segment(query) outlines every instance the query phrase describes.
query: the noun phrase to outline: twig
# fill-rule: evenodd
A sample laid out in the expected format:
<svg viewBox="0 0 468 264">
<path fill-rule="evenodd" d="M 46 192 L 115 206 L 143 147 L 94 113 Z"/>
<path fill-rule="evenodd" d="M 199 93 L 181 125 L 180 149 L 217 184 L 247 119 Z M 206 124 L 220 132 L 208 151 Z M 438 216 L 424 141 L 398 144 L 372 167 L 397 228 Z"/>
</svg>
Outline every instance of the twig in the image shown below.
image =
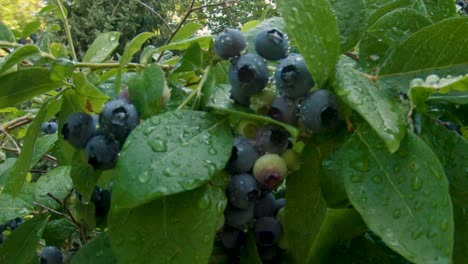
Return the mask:
<svg viewBox="0 0 468 264">
<path fill-rule="evenodd" d="M 7 131 L 2 128 L 0 128 L 0 132 L 1 132 L 6 135 L 6 137 L 10 139 L 10 140 L 13 144 L 15 146 L 16 150 L 18 153 L 18 155 L 21 151 L 21 149 L 18 144 L 12 136 L 11 138 L 11 136 Z"/>
<path fill-rule="evenodd" d="M 50 162 L 57 163 L 57 158 L 54 157 L 48 154 L 46 154 L 42 157 L 45 159 L 49 160 Z M 3 146 L 0 147 L 0 148 L 7 151 L 12 152 L 19 154 L 20 152 L 16 149 Z"/>
<path fill-rule="evenodd" d="M 169 30 L 172 34 L 173 32 L 173 30 L 170 25 L 166 22 L 164 18 L 152 8 L 148 5 L 138 0 L 134 0 L 147 8 L 160 19 Z"/>
<path fill-rule="evenodd" d="M 34 201 L 33 204 L 34 204 L 46 210 L 58 215 L 66 218 L 69 219 L 69 216 L 63 213 L 57 211 L 53 209 L 41 204 Z"/>
<path fill-rule="evenodd" d="M 71 52 L 73 60 L 76 61 L 78 61 L 74 46 L 72 36 L 70 30 L 70 29 L 65 13 L 61 0 L 56 0 L 58 6 L 61 13 L 62 18 L 64 25 L 65 30 L 70 47 Z"/>
<path fill-rule="evenodd" d="M 360 61 L 360 59 L 358 55 L 359 54 L 354 53 L 350 51 L 346 52 L 345 55 L 349 57 L 355 61 L 358 62 Z"/>
<path fill-rule="evenodd" d="M 101 69 L 114 68 L 119 68 L 121 65 L 118 63 L 89 63 L 81 62 L 75 64 L 74 67 L 79 68 Z M 133 63 L 129 63 L 124 66 L 127 68 L 134 68 L 145 67 L 143 64 Z"/>
<path fill-rule="evenodd" d="M 12 120 L 3 124 L 0 128 L 6 131 L 9 131 L 13 129 L 23 125 L 29 123 L 33 121 L 35 117 L 35 115 L 26 115 Z"/>
<path fill-rule="evenodd" d="M 228 1 L 230 0 L 226 1 L 225 1 L 217 3 L 204 5 L 197 7 L 192 8 L 192 12 L 207 8 L 209 8 L 223 5 L 227 5 L 229 3 L 235 3 L 240 1 L 238 0 L 234 0 Z"/>
</svg>

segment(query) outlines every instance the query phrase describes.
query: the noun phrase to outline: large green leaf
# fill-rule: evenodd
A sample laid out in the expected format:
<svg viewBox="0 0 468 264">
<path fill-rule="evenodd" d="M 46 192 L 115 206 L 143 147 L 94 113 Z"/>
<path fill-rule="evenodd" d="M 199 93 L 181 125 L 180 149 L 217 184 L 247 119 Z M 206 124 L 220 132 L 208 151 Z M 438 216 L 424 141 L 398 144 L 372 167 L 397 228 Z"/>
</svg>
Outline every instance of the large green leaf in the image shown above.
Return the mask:
<svg viewBox="0 0 468 264">
<path fill-rule="evenodd" d="M 223 169 L 231 154 L 232 142 L 233 138 L 226 118 L 220 118 L 210 113 L 185 110 L 170 111 L 150 118 L 141 123 L 128 137 L 121 151 L 114 174 L 113 205 L 114 209 L 132 208 L 160 197 L 191 190 L 205 184 L 219 170 Z"/>
<path fill-rule="evenodd" d="M 57 141 L 58 139 L 57 134 L 53 134 L 49 135 L 45 135 L 41 137 L 38 138 L 35 144 L 33 155 L 30 165 L 30 169 L 44 156 Z"/>
<path fill-rule="evenodd" d="M 50 78 L 48 69 L 40 68 L 28 68 L 0 76 L 0 82 L 3 86 L 0 90 L 0 108 L 3 108 L 16 105 L 33 97 L 64 85 L 65 83 L 53 81 Z"/>
<path fill-rule="evenodd" d="M 304 57 L 305 62 L 315 81 L 321 86 L 325 85 L 330 78 L 332 78 L 335 66 L 339 59 L 340 49 L 340 43 L 339 32 L 337 22 L 329 1 L 325 0 L 304 1 L 298 0 L 282 0 L 277 3 L 280 11 L 285 19 L 288 31 L 290 35 L 295 41 L 301 53 Z"/>
<path fill-rule="evenodd" d="M 15 37 L 14 35 L 10 30 L 4 23 L 0 21 L 0 41 L 15 42 Z"/>
<path fill-rule="evenodd" d="M 288 245 L 288 249 L 297 263 L 309 263 L 312 257 L 312 248 L 323 225 L 325 219 L 327 208 L 325 200 L 323 198 L 320 187 L 320 180 L 321 154 L 319 149 L 313 144 L 308 143 L 301 156 L 302 165 L 300 170 L 287 177 L 287 188 L 283 227 L 286 241 Z"/>
<path fill-rule="evenodd" d="M 10 172 L 17 160 L 16 158 L 8 158 L 1 164 L 0 169 L 0 188 L 3 188 L 9 176 Z"/>
<path fill-rule="evenodd" d="M 37 255 L 36 250 L 38 246 L 47 222 L 47 215 L 38 215 L 22 224 L 5 240 L 0 248 L 0 263 L 37 263 Z"/>
<path fill-rule="evenodd" d="M 162 99 L 163 91 L 167 85 L 166 82 L 163 70 L 156 64 L 152 64 L 144 69 L 141 73 L 139 73 L 131 79 L 128 86 L 130 98 L 131 98 L 132 102 L 137 108 L 141 118 L 146 119 L 160 112 L 162 105 Z"/>
<path fill-rule="evenodd" d="M 61 200 L 63 200 L 67 195 L 73 187 L 72 181 L 70 177 L 70 166 L 59 166 L 49 171 L 45 174 L 41 176 L 37 182 L 33 183 L 34 199 L 37 203 L 48 206 L 50 208 L 60 208 L 60 205 L 54 200 L 48 196 L 48 193 Z"/>
<path fill-rule="evenodd" d="M 216 177 L 217 183 L 206 184 L 196 189 L 157 199 L 135 208 L 112 213 L 110 219 L 109 235 L 112 248 L 117 259 L 122 263 L 146 263 L 149 259 L 153 263 L 207 263 L 211 255 L 216 229 L 223 214 L 226 203 L 224 191 L 228 180 L 225 174 L 220 174 Z"/>
<path fill-rule="evenodd" d="M 26 45 L 16 49 L 2 60 L 0 63 L 0 74 L 4 72 L 28 57 L 39 54 L 40 52 L 39 48 L 35 45 Z"/>
<path fill-rule="evenodd" d="M 411 36 L 404 41 L 398 46 L 394 50 L 385 61 L 379 71 L 378 75 L 386 75 L 439 67 L 445 67 L 458 64 L 465 64 L 468 60 L 468 43 L 465 38 L 468 34 L 468 17 L 458 17 L 445 20 L 422 29 Z"/>
<path fill-rule="evenodd" d="M 33 210 L 33 206 L 31 201 L 25 201 L 18 197 L 13 198 L 12 196 L 4 192 L 0 194 L 0 209 L 2 213 L 0 215 L 0 223 L 4 223 L 9 220 L 26 215 Z"/>
<path fill-rule="evenodd" d="M 386 93 L 378 88 L 375 83 L 371 80 L 363 73 L 354 68 L 354 63 L 348 59 L 344 57 L 337 66 L 335 83 L 334 87 L 337 95 L 349 106 L 360 114 L 372 127 L 385 142 L 390 152 L 394 152 L 400 147 L 400 142 L 403 138 L 405 134 L 405 115 L 404 110 L 397 101 L 392 100 Z"/>
<path fill-rule="evenodd" d="M 452 256 L 453 236 L 454 226 L 452 205 L 449 194 L 448 182 L 440 162 L 428 146 L 409 130 L 397 153 L 389 154 L 382 141 L 368 125 L 364 124 L 358 128 L 345 147 L 346 151 L 342 172 L 345 177 L 345 184 L 349 199 L 371 230 L 381 237 L 388 246 L 409 260 L 418 263 L 449 263 Z"/>
<path fill-rule="evenodd" d="M 104 232 L 94 238 L 86 244 L 74 255 L 71 263 L 74 264 L 74 263 L 79 264 L 83 263 L 94 264 L 111 264 L 118 263 L 111 248 L 108 232 Z"/>
<path fill-rule="evenodd" d="M 360 63 L 370 70 L 383 62 L 392 49 L 415 32 L 422 28 L 431 24 L 430 20 L 419 12 L 408 8 L 399 8 L 381 17 L 369 28 L 359 43 L 359 53 Z"/>
<path fill-rule="evenodd" d="M 422 126 L 422 130 L 420 136 L 433 150 L 439 158 L 444 168 L 450 184 L 450 192 L 454 209 L 455 231 L 455 239 L 453 255 L 453 263 L 468 263 L 468 255 L 466 251 L 466 239 L 468 236 L 468 205 L 466 202 L 468 199 L 468 141 L 460 135 L 453 131 L 450 131 L 444 127 L 425 117 Z"/>
<path fill-rule="evenodd" d="M 130 62 L 133 55 L 140 50 L 143 44 L 149 39 L 155 36 L 155 34 L 150 32 L 143 32 L 138 35 L 134 38 L 128 43 L 127 44 L 123 54 L 120 60 L 119 61 L 121 65 L 121 67 L 123 67 Z"/>
<path fill-rule="evenodd" d="M 97 63 L 106 61 L 115 49 L 118 47 L 119 43 L 120 32 L 106 32 L 98 35 L 97 37 L 91 45 L 87 50 L 83 58 L 83 62 L 95 62 Z"/>
<path fill-rule="evenodd" d="M 338 26 L 340 34 L 340 42 L 341 52 L 344 53 L 350 50 L 355 47 L 365 30 L 366 26 L 366 22 L 367 16 L 365 8 L 365 0 L 350 0 L 346 1 L 336 0 L 330 0 L 330 2 L 337 18 Z"/>
</svg>

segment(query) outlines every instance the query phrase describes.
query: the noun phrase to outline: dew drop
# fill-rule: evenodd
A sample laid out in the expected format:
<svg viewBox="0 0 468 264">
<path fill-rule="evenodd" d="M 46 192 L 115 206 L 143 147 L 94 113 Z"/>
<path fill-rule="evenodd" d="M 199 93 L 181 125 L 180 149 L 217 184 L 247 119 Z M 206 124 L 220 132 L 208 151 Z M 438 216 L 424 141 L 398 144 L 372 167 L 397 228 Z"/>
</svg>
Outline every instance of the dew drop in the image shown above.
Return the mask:
<svg viewBox="0 0 468 264">
<path fill-rule="evenodd" d="M 368 159 L 362 159 L 360 160 L 356 160 L 351 163 L 351 167 L 356 170 L 362 172 L 366 172 L 370 170 L 369 164 L 367 160 Z"/>
<path fill-rule="evenodd" d="M 412 188 L 414 191 L 418 191 L 422 188 L 423 184 L 423 182 L 420 177 L 416 176 L 412 177 Z"/>
<path fill-rule="evenodd" d="M 148 141 L 148 143 L 154 152 L 166 152 L 167 150 L 167 141 L 159 139 L 156 139 Z"/>
<path fill-rule="evenodd" d="M 414 240 L 416 240 L 422 236 L 423 234 L 423 230 L 422 226 L 418 226 L 411 234 L 411 238 Z"/>
<path fill-rule="evenodd" d="M 143 183 L 147 182 L 150 177 L 150 175 L 147 171 L 143 171 L 145 172 L 140 173 L 138 177 L 139 181 L 142 183 Z"/>
<path fill-rule="evenodd" d="M 209 150 L 209 154 L 214 155 L 216 155 L 218 153 L 216 149 L 214 148 L 210 148 Z"/>
<path fill-rule="evenodd" d="M 160 124 L 160 120 L 159 117 L 155 117 L 151 119 L 150 120 L 151 124 L 155 125 L 159 125 Z"/>
<path fill-rule="evenodd" d="M 155 127 L 147 127 L 143 130 L 143 134 L 146 136 L 148 136 L 154 131 Z"/>
<path fill-rule="evenodd" d="M 401 210 L 399 209 L 395 209 L 392 214 L 393 218 L 397 219 L 400 218 L 401 214 Z"/>
<path fill-rule="evenodd" d="M 360 175 L 352 175 L 351 177 L 351 181 L 354 183 L 361 183 L 365 181 L 364 177 Z"/>
<path fill-rule="evenodd" d="M 372 177 L 372 182 L 376 184 L 381 184 L 383 180 L 381 176 L 377 175 L 376 175 Z"/>
</svg>

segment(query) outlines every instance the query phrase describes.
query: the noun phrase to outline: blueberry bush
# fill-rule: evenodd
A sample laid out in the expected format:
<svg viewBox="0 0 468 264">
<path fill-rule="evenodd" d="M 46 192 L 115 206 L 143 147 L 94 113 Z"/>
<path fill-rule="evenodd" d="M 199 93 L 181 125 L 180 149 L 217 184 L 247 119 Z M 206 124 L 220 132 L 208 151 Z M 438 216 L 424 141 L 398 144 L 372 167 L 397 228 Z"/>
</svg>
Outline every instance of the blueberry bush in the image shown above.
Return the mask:
<svg viewBox="0 0 468 264">
<path fill-rule="evenodd" d="M 0 263 L 365 263 L 468 263 L 468 2 L 448 0 L 278 0 L 276 4 L 280 16 L 250 21 L 240 28 L 228 28 L 216 35 L 198 35 L 199 26 L 185 22 L 190 13 L 205 8 L 192 5 L 165 43 L 158 47 L 145 44 L 157 35 L 153 32 L 142 32 L 127 43 L 119 43 L 120 32 L 100 33 L 80 59 L 73 48 L 73 32 L 67 28 L 66 10 L 60 1 L 44 8 L 58 11 L 65 27 L 67 43 L 50 42 L 48 27 L 33 38 L 15 35 L 4 23 L 0 23 L 0 133 Z M 126 45 L 122 55 L 114 52 L 120 44 Z"/>
</svg>

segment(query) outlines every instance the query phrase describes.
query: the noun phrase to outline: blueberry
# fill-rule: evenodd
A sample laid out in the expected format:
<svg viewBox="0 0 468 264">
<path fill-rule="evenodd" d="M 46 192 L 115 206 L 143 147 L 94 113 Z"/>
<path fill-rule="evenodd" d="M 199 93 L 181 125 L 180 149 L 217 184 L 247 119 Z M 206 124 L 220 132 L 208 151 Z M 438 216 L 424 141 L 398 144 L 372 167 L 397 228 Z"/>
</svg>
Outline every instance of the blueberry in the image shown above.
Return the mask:
<svg viewBox="0 0 468 264">
<path fill-rule="evenodd" d="M 90 201 L 94 203 L 96 203 L 100 201 L 100 194 L 102 190 L 99 186 L 95 186 L 95 187 L 92 193 Z"/>
<path fill-rule="evenodd" d="M 229 161 L 226 167 L 228 171 L 232 174 L 237 174 L 251 171 L 256 159 L 260 156 L 257 150 L 252 141 L 244 137 L 236 136 L 234 140 L 231 156 Z"/>
<path fill-rule="evenodd" d="M 266 125 L 262 127 L 257 131 L 256 140 L 256 144 L 261 153 L 275 153 L 280 154 L 286 150 L 289 144 L 289 139 L 290 135 L 287 131 L 282 128 L 278 126 Z"/>
<path fill-rule="evenodd" d="M 319 133 L 327 131 L 333 128 L 338 124 L 339 120 L 339 113 L 338 102 L 336 98 L 329 90 L 321 89 L 310 94 L 305 97 L 302 101 L 299 112 L 299 120 L 304 126 L 307 131 L 313 133 Z"/>
<path fill-rule="evenodd" d="M 102 111 L 99 116 L 99 123 L 100 127 L 105 133 L 121 143 L 122 144 L 133 129 L 138 125 L 139 121 L 138 113 L 134 105 L 126 100 L 122 99 L 116 99 L 107 102 L 103 107 Z"/>
<path fill-rule="evenodd" d="M 276 216 L 280 210 L 284 207 L 285 203 L 285 198 L 281 198 L 276 200 L 275 205 L 274 216 Z"/>
<path fill-rule="evenodd" d="M 86 147 L 86 156 L 88 163 L 96 169 L 104 170 L 113 168 L 115 166 L 120 149 L 119 148 L 119 144 L 115 141 L 103 135 L 97 135 L 90 139 Z"/>
<path fill-rule="evenodd" d="M 277 96 L 273 101 L 268 112 L 269 116 L 276 120 L 293 125 L 296 125 L 298 120 L 298 104 L 293 100 L 287 97 L 283 96 Z"/>
<path fill-rule="evenodd" d="M 294 98 L 299 98 L 305 96 L 315 84 L 315 82 L 307 68 L 302 55 L 293 53 L 286 58 L 281 61 L 275 72 L 275 79 L 276 85 L 280 93 L 287 97 Z"/>
<path fill-rule="evenodd" d="M 243 94 L 240 90 L 241 89 L 231 87 L 230 92 L 230 97 L 235 103 L 243 105 L 248 107 L 250 104 L 250 96 L 246 95 Z"/>
<path fill-rule="evenodd" d="M 129 91 L 128 87 L 127 87 L 123 89 L 122 89 L 119 94 L 119 98 L 131 102 Z"/>
<path fill-rule="evenodd" d="M 225 226 L 226 225 L 240 229 L 244 228 L 247 224 L 253 220 L 254 214 L 254 206 L 252 205 L 245 209 L 241 209 L 228 204 L 228 205 L 224 211 L 225 222 Z"/>
<path fill-rule="evenodd" d="M 58 128 L 58 126 L 56 122 L 44 122 L 41 126 L 41 131 L 45 134 L 53 134 L 57 132 Z"/>
<path fill-rule="evenodd" d="M 19 44 L 21 44 L 25 45 L 27 43 L 26 38 L 20 38 L 18 41 Z"/>
<path fill-rule="evenodd" d="M 37 43 L 38 39 L 38 34 L 36 33 L 34 33 L 30 35 L 30 39 L 32 40 L 34 44 Z"/>
<path fill-rule="evenodd" d="M 63 127 L 62 128 L 61 133 L 66 141 L 67 140 L 70 144 L 76 148 L 81 149 L 85 147 L 88 141 L 96 132 L 96 128 L 94 124 L 93 119 L 89 114 L 81 112 L 75 112 L 68 117 Z"/>
<path fill-rule="evenodd" d="M 254 218 L 258 218 L 268 216 L 273 216 L 275 215 L 276 205 L 276 199 L 273 194 L 270 192 L 265 195 L 264 196 L 263 198 L 259 199 L 255 205 L 254 212 Z"/>
<path fill-rule="evenodd" d="M 228 226 L 224 226 L 222 231 L 217 234 L 218 239 L 220 240 L 224 248 L 231 249 L 239 248 L 240 247 L 244 244 L 245 240 L 245 233 L 240 229 Z"/>
<path fill-rule="evenodd" d="M 220 58 L 224 59 L 228 59 L 237 56 L 239 56 L 242 51 L 246 48 L 247 44 L 246 39 L 242 32 L 236 29 L 231 28 L 227 28 L 217 36 L 214 42 L 214 51 Z"/>
<path fill-rule="evenodd" d="M 3 234 L 4 233 L 0 233 L 0 246 L 2 244 L 5 238 Z"/>
<path fill-rule="evenodd" d="M 280 31 L 276 29 L 271 29 L 269 30 L 262 30 L 257 34 L 255 44 L 255 48 L 258 54 L 262 57 L 268 60 L 272 61 L 276 61 L 282 59 L 286 57 L 288 53 L 289 45 L 287 36 Z"/>
<path fill-rule="evenodd" d="M 270 246 L 262 246 L 258 245 L 257 248 L 259 256 L 263 264 L 272 263 L 277 263 L 277 261 L 279 253 L 279 249 L 276 245 Z"/>
<path fill-rule="evenodd" d="M 255 163 L 253 170 L 254 175 L 256 179 L 261 185 L 263 189 L 268 190 L 276 190 L 281 184 L 284 180 L 287 174 L 287 167 L 285 162 L 282 157 L 276 154 L 265 154 L 258 159 Z"/>
<path fill-rule="evenodd" d="M 260 191 L 255 178 L 251 174 L 245 173 L 233 175 L 228 186 L 227 191 L 227 196 L 230 204 L 238 208 L 245 209 L 251 206 L 255 203 L 258 198 Z"/>
<path fill-rule="evenodd" d="M 254 228 L 255 235 L 256 239 L 258 245 L 266 247 L 267 246 L 272 246 L 277 243 L 280 238 L 282 234 L 282 227 L 276 218 L 272 217 L 261 217 L 255 221 Z"/>
<path fill-rule="evenodd" d="M 63 262 L 63 256 L 61 252 L 58 248 L 51 246 L 47 246 L 45 247 L 44 247 L 40 254 L 40 263 L 43 264 L 62 264 Z"/>
<path fill-rule="evenodd" d="M 95 215 L 97 218 L 101 218 L 106 217 L 110 209 L 111 198 L 111 194 L 109 190 L 101 190 L 98 201 L 94 202 L 95 208 Z"/>
<path fill-rule="evenodd" d="M 268 68 L 266 62 L 262 58 L 257 55 L 253 54 L 245 54 L 232 61 L 232 62 L 229 68 L 228 77 L 230 83 L 232 87 L 231 93 L 241 96 L 247 97 L 261 92 L 266 86 L 268 82 L 269 77 L 269 73 Z"/>
<path fill-rule="evenodd" d="M 24 220 L 25 219 L 21 218 L 18 217 L 14 219 L 9 221 L 9 226 L 11 230 L 14 230 L 20 226 L 24 221 Z"/>
</svg>

